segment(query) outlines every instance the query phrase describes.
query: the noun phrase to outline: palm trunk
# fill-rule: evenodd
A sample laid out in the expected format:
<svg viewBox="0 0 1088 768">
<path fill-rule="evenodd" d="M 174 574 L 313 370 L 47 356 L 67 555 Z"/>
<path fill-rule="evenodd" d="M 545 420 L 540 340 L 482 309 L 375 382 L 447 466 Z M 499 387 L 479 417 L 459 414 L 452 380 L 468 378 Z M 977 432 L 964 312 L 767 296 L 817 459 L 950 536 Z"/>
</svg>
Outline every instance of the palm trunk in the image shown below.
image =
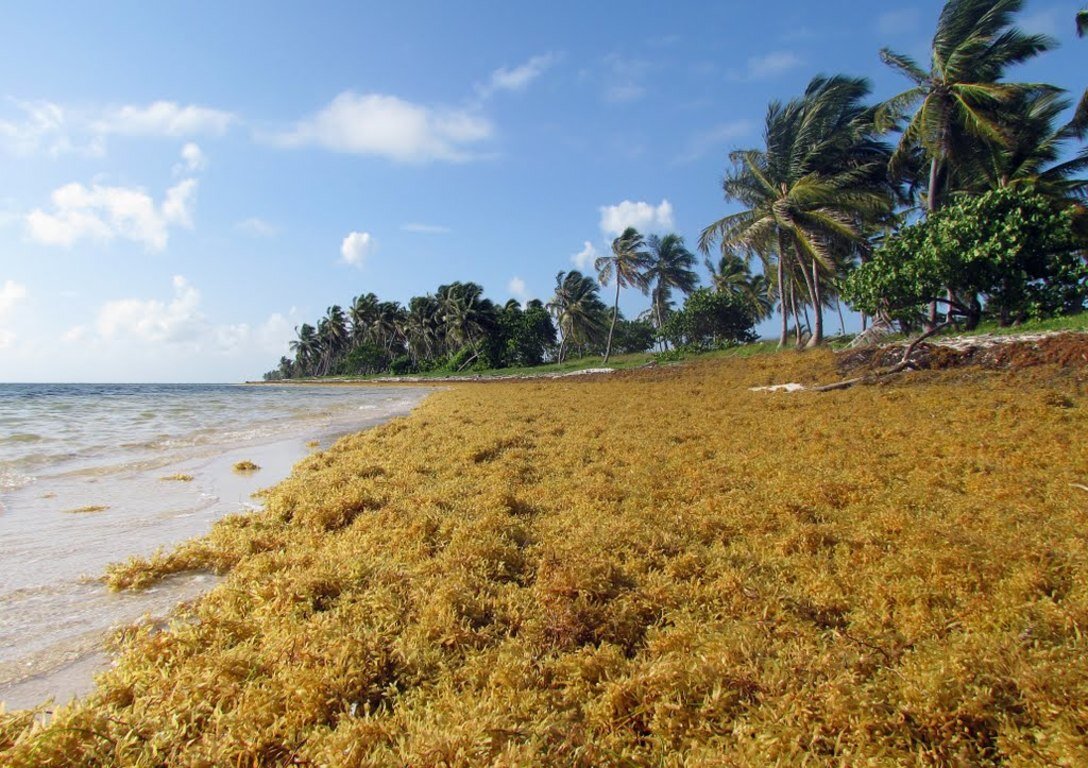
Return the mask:
<svg viewBox="0 0 1088 768">
<path fill-rule="evenodd" d="M 814 306 L 814 324 L 812 330 L 812 335 L 807 346 L 812 347 L 822 345 L 824 336 L 823 328 L 822 299 L 817 262 L 813 258 L 812 267 L 812 275 L 811 279 L 813 306 Z"/>
<path fill-rule="evenodd" d="M 616 293 L 613 314 L 608 336 L 606 345 L 606 349 L 603 361 L 606 364 L 609 360 L 613 335 L 618 315 L 618 302 L 620 287 L 619 277 L 617 273 L 616 280 Z"/>
<path fill-rule="evenodd" d="M 800 347 L 802 340 L 802 320 L 796 298 L 795 284 L 791 279 L 789 288 L 790 298 L 790 303 L 794 317 L 795 327 L 795 344 Z"/>
<path fill-rule="evenodd" d="M 786 304 L 785 278 L 784 259 L 784 238 L 779 234 L 779 256 L 777 266 L 777 274 L 779 301 L 782 320 L 779 343 L 779 348 L 785 347 L 788 339 L 788 317 L 789 315 Z"/>
<path fill-rule="evenodd" d="M 840 335 L 845 337 L 845 325 L 844 316 L 842 310 L 841 304 L 837 296 L 835 300 L 836 308 L 840 321 Z"/>
<path fill-rule="evenodd" d="M 937 157 L 932 157 L 929 176 L 929 192 L 927 202 L 927 217 L 935 212 L 938 208 L 937 199 L 938 197 L 937 188 L 939 180 L 939 166 Z M 936 327 L 937 323 L 938 306 L 936 301 L 931 301 L 928 306 L 927 319 L 924 325 L 925 332 L 931 331 Z"/>
</svg>

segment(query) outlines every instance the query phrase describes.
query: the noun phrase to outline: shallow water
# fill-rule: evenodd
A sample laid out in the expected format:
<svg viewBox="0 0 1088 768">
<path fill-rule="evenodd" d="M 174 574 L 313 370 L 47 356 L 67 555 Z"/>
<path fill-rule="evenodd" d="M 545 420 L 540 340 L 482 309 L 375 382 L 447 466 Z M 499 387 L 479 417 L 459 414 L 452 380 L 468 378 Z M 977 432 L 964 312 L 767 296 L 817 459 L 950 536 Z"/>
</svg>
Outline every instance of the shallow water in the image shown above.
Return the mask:
<svg viewBox="0 0 1088 768">
<path fill-rule="evenodd" d="M 99 650 L 109 629 L 149 614 L 160 617 L 180 601 L 192 598 L 215 583 L 211 575 L 195 574 L 173 579 L 141 594 L 111 594 L 100 580 L 106 565 L 201 535 L 221 516 L 255 506 L 251 494 L 285 477 L 292 465 L 311 450 L 306 443 L 316 440 L 324 447 L 338 436 L 379 423 L 410 409 L 428 393 L 419 388 L 196 385 L 66 385 L 0 384 L 0 700 L 10 708 L 31 706 L 50 696 L 60 700 L 88 689 L 90 674 L 105 661 Z M 262 470 L 241 475 L 230 469 L 239 460 L 252 460 Z M 163 479 L 174 474 L 192 475 L 191 482 Z"/>
</svg>

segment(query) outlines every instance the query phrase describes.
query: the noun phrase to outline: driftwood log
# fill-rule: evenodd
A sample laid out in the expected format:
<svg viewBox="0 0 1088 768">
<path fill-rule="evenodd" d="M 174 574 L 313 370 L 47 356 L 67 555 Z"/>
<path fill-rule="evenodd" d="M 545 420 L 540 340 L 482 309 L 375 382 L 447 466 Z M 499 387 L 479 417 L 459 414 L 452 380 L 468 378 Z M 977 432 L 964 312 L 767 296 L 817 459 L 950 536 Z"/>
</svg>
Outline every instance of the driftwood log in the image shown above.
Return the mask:
<svg viewBox="0 0 1088 768">
<path fill-rule="evenodd" d="M 915 338 L 907 345 L 899 362 L 889 368 L 861 376 L 811 388 L 814 392 L 825 392 L 846 389 L 860 383 L 874 383 L 890 376 L 909 370 L 918 369 L 911 359 L 915 350 L 920 343 L 948 327 L 951 323 L 947 321 L 934 327 Z"/>
</svg>

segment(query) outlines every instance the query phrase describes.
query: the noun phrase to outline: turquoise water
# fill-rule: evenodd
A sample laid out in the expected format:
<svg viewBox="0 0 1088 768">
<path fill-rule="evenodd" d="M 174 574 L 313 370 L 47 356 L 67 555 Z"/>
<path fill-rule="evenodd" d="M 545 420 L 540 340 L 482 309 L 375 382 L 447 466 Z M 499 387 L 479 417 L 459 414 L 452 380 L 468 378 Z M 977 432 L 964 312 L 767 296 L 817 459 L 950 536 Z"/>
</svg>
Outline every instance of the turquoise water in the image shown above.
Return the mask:
<svg viewBox="0 0 1088 768">
<path fill-rule="evenodd" d="M 312 450 L 311 440 L 326 446 L 338 436 L 371 426 L 408 411 L 428 393 L 420 388 L 199 385 L 0 384 L 0 700 L 11 706 L 28 705 L 7 694 L 29 679 L 45 680 L 43 690 L 60 697 L 81 687 L 63 679 L 62 671 L 97 651 L 108 629 L 146 614 L 162 615 L 181 600 L 190 598 L 214 583 L 210 576 L 197 574 L 179 578 L 141 594 L 112 594 L 100 580 L 108 564 L 201 535 L 221 516 L 253 507 L 252 493 L 285 477 L 293 464 Z M 245 459 L 256 462 L 262 470 L 242 476 L 231 471 L 232 463 Z M 191 483 L 162 479 L 178 473 L 193 476 Z M 102 508 L 92 512 L 75 512 L 87 506 Z"/>
</svg>

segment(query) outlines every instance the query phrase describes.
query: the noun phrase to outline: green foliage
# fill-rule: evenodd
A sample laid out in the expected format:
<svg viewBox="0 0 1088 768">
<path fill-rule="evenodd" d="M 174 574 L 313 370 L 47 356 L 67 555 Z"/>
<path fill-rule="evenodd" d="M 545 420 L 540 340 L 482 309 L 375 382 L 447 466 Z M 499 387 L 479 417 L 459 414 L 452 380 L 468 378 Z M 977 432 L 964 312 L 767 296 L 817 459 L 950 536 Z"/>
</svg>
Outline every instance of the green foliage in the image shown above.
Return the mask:
<svg viewBox="0 0 1088 768">
<path fill-rule="evenodd" d="M 695 291 L 689 296 L 682 310 L 675 312 L 665 321 L 662 332 L 663 337 L 675 347 L 711 348 L 753 341 L 755 337 L 750 303 L 742 296 L 717 292 L 704 288 Z"/>
<path fill-rule="evenodd" d="M 402 355 L 389 362 L 388 370 L 391 374 L 399 376 L 410 374 L 416 372 L 416 366 L 409 355 Z"/>
<path fill-rule="evenodd" d="M 386 351 L 372 343 L 366 342 L 354 347 L 336 367 L 335 372 L 346 375 L 371 375 L 385 371 L 389 363 L 389 357 Z"/>
<path fill-rule="evenodd" d="M 978 294 L 986 298 L 988 308 L 1006 324 L 1014 320 L 1079 311 L 1085 305 L 1088 265 L 1080 251 L 1087 243 L 1074 227 L 1078 208 L 1054 201 L 1028 188 L 1001 188 L 976 197 L 966 197 L 918 222 L 906 227 L 885 242 L 872 259 L 853 272 L 846 281 L 844 295 L 855 308 L 870 314 L 886 312 L 896 317 L 930 301 L 944 302 L 953 311 L 967 316 L 977 312 L 975 302 Z M 952 291 L 953 299 L 946 298 L 947 289 Z"/>
<path fill-rule="evenodd" d="M 613 339 L 612 352 L 619 354 L 628 354 L 648 351 L 653 347 L 655 340 L 655 330 L 649 322 L 641 320 L 628 320 L 620 318 L 617 322 Z"/>
</svg>

